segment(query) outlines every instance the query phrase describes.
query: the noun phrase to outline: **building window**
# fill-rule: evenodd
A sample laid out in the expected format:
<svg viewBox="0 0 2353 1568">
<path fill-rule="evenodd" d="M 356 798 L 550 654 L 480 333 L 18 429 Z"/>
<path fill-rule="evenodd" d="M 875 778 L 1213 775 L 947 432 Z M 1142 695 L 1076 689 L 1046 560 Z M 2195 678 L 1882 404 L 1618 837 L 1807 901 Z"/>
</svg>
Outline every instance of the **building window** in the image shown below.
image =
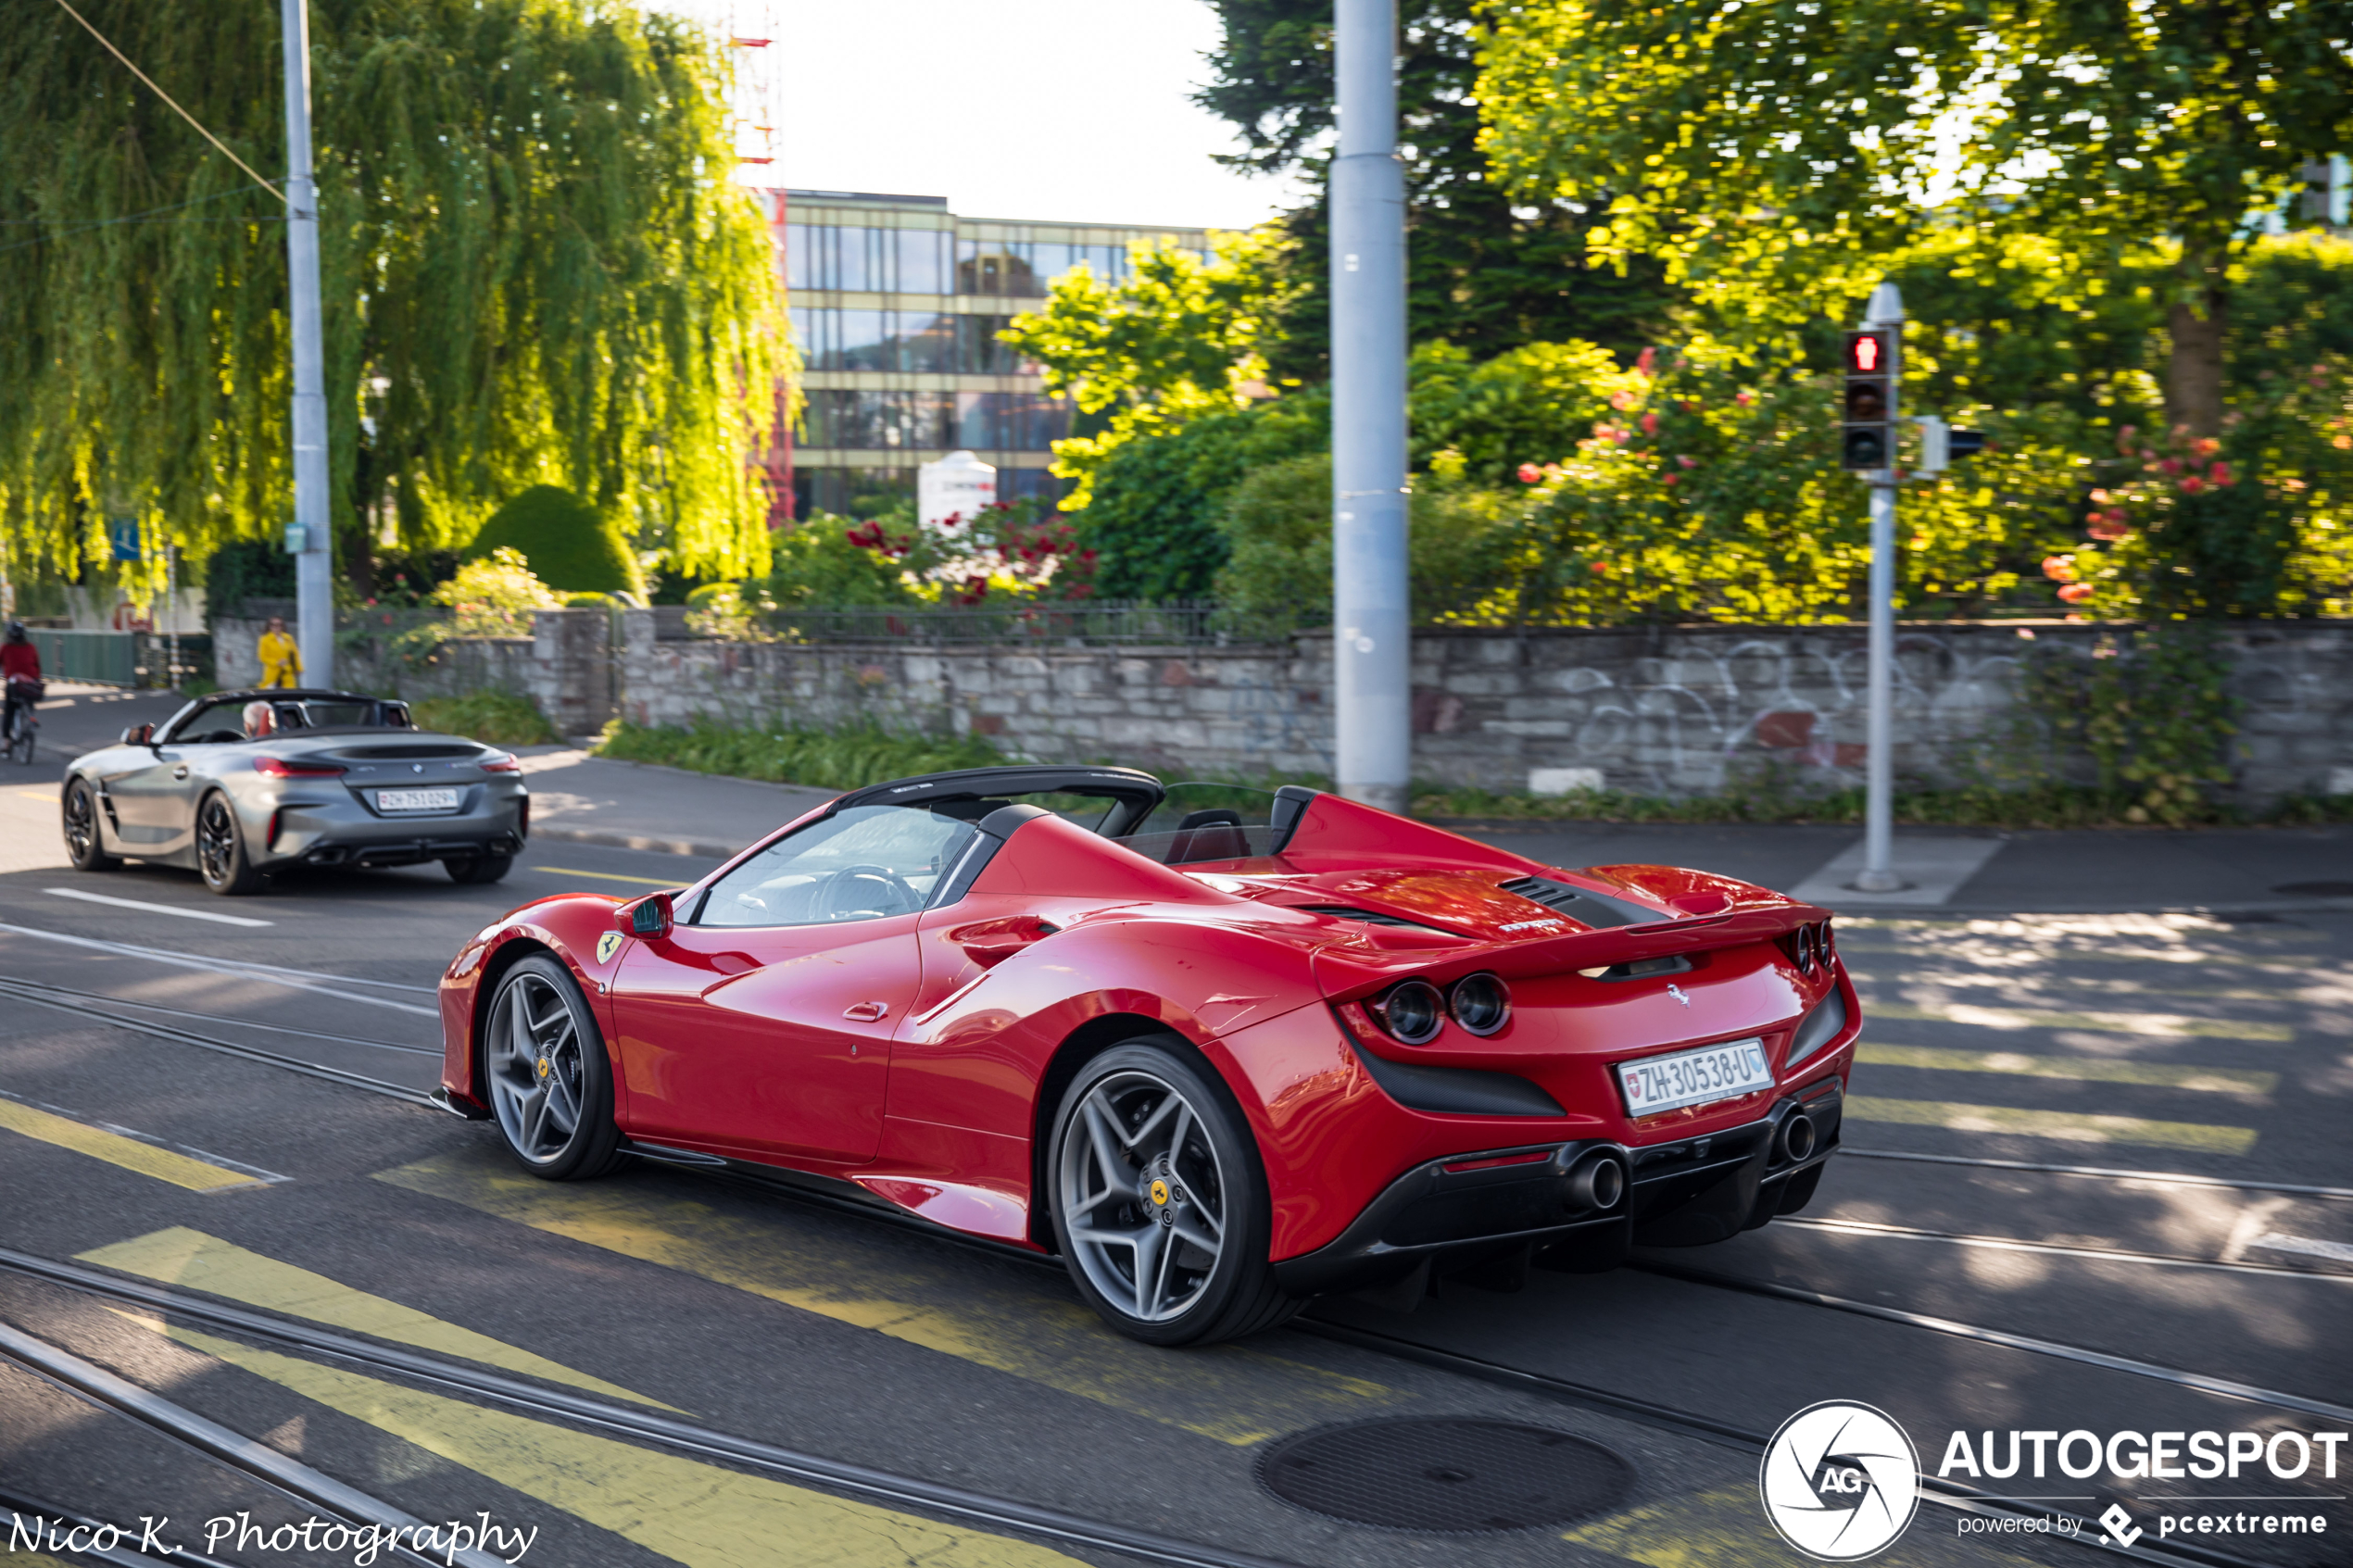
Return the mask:
<svg viewBox="0 0 2353 1568">
<path fill-rule="evenodd" d="M 786 238 L 787 282 L 792 289 L 943 295 L 950 292 L 950 236 L 945 231 L 892 229 L 825 224 L 788 223 Z"/>
<path fill-rule="evenodd" d="M 1044 452 L 1068 434 L 1070 404 L 1038 392 L 947 392 L 818 388 L 807 392 L 800 443 L 809 448 L 892 451 L 945 450 L 959 447 L 1003 452 Z"/>
</svg>

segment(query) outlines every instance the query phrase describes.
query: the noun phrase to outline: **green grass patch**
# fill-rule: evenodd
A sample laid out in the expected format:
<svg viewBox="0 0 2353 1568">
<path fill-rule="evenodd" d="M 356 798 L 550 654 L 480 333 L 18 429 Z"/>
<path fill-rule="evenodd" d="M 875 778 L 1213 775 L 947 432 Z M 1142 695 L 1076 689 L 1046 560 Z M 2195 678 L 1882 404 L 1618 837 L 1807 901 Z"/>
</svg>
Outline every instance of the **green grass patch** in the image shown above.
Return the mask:
<svg viewBox="0 0 2353 1568">
<path fill-rule="evenodd" d="M 558 743 L 561 738 L 531 698 L 502 690 L 483 689 L 459 696 L 424 698 L 409 703 L 412 719 L 421 729 L 464 736 L 490 745 L 515 746 Z"/>
<path fill-rule="evenodd" d="M 869 725 L 831 731 L 766 725 L 733 726 L 704 719 L 688 727 L 646 726 L 617 720 L 607 727 L 598 754 L 614 759 L 660 764 L 710 773 L 843 790 L 925 773 L 1005 764 L 1012 759 L 977 735 L 960 738 L 897 735 Z"/>
</svg>

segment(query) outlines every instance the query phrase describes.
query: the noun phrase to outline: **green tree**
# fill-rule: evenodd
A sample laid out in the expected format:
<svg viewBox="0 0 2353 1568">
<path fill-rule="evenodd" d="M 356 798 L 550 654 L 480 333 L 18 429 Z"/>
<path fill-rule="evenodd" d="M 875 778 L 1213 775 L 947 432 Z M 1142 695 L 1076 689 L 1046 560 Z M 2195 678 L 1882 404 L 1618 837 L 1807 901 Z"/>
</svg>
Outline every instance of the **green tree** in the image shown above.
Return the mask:
<svg viewBox="0 0 2353 1568">
<path fill-rule="evenodd" d="M 462 544 L 497 499 L 538 482 L 560 483 L 627 521 L 637 541 L 686 567 L 736 573 L 765 565 L 764 504 L 745 459 L 772 420 L 774 379 L 786 367 L 763 216 L 732 177 L 721 49 L 678 19 L 590 0 L 314 0 L 311 19 L 333 516 L 339 553 L 364 585 L 371 545 L 386 526 L 409 548 Z M 51 2 L 0 0 L 0 513 L 19 571 L 39 555 L 65 570 L 103 557 L 105 516 L 137 514 L 192 553 L 274 532 L 289 512 L 283 210 Z M 89 20 L 256 169 L 284 168 L 276 10 L 226 0 L 88 0 Z"/>
<path fill-rule="evenodd" d="M 1479 137 L 1475 0 L 1403 0 L 1399 8 L 1400 144 L 1407 184 L 1409 334 L 1416 342 L 1445 339 L 1480 360 L 1531 342 L 1586 339 L 1628 357 L 1661 333 L 1675 297 L 1657 261 L 1635 257 L 1620 266 L 1596 266 L 1586 255 L 1586 232 L 1598 218 L 1592 203 L 1543 200 L 1525 206 L 1491 177 Z M 1320 381 L 1328 351 L 1327 208 L 1322 194 L 1333 122 L 1332 0 L 1213 0 L 1224 29 L 1221 46 L 1208 57 L 1213 75 L 1195 101 L 1233 124 L 1245 148 L 1220 160 L 1265 175 L 1303 170 L 1315 181 L 1317 195 L 1283 220 L 1295 245 L 1279 261 L 1298 287 L 1281 310 L 1279 338 L 1266 352 L 1279 376 Z"/>
<path fill-rule="evenodd" d="M 2198 6 L 2134 6 L 2120 0 L 2031 0 L 2002 7 L 1866 0 L 1828 7 L 1807 0 L 1705 0 L 1663 8 L 1642 0 L 1529 0 L 1498 6 L 1478 91 L 1497 173 L 1526 199 L 1606 202 L 1608 221 L 1592 237 L 1604 256 L 1661 256 L 1674 276 L 1734 292 L 1768 319 L 1802 320 L 1851 295 L 1938 226 L 1984 237 L 2033 236 L 2054 246 L 2084 295 L 2098 294 L 2127 259 L 2162 247 L 2166 419 L 2205 437 L 2221 429 L 2233 266 L 2255 242 L 2249 213 L 2282 207 L 2302 188 L 2306 165 L 2353 140 L 2353 49 L 2346 5 L 2220 0 Z"/>
<path fill-rule="evenodd" d="M 1063 502 L 1064 510 L 1084 509 L 1092 498 L 1092 476 L 1113 451 L 1139 435 L 1174 429 L 1204 414 L 1235 409 L 1267 393 L 1262 348 L 1285 288 L 1270 263 L 1281 242 L 1270 233 L 1214 234 L 1212 257 L 1204 261 L 1172 246 L 1139 245 L 1131 247 L 1131 277 L 1116 285 L 1101 282 L 1084 265 L 1056 280 L 1044 310 L 1019 318 L 999 336 L 1041 366 L 1051 393 L 1070 398 L 1096 431 L 1058 441 L 1053 473 L 1078 482 Z"/>
<path fill-rule="evenodd" d="M 467 561 L 481 560 L 502 547 L 519 553 L 534 576 L 550 587 L 562 592 L 644 595 L 645 585 L 639 565 L 614 520 L 565 489 L 545 484 L 532 486 L 497 508 L 464 552 Z"/>
</svg>

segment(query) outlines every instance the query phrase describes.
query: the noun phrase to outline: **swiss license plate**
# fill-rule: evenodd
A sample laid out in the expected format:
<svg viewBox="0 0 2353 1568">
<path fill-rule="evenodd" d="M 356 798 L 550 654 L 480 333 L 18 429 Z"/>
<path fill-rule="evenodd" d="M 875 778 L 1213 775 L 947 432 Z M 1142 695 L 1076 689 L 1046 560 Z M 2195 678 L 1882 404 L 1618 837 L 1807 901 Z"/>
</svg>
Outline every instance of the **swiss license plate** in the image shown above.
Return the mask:
<svg viewBox="0 0 2353 1568">
<path fill-rule="evenodd" d="M 377 809 L 385 811 L 409 811 L 451 810 L 459 809 L 461 792 L 455 788 L 418 788 L 378 791 L 376 797 Z"/>
<path fill-rule="evenodd" d="M 1629 1114 L 1638 1118 L 1662 1111 L 1743 1096 L 1770 1087 L 1773 1082 L 1760 1038 L 1751 1038 L 1620 1063 L 1617 1069 Z"/>
</svg>

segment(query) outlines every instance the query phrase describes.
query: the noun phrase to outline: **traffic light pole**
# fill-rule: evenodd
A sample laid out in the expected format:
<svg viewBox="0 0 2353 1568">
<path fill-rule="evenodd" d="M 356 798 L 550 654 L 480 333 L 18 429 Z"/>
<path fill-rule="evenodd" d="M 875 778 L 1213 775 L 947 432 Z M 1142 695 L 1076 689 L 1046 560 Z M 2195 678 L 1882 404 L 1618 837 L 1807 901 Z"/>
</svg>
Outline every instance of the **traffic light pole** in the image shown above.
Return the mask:
<svg viewBox="0 0 2353 1568">
<path fill-rule="evenodd" d="M 1891 438 L 1886 452 L 1891 467 L 1869 471 L 1869 534 L 1870 549 L 1867 698 L 1868 746 L 1866 762 L 1867 805 L 1865 865 L 1853 884 L 1856 892 L 1893 893 L 1908 886 L 1892 867 L 1892 697 L 1894 651 L 1894 596 L 1895 581 L 1896 455 L 1892 437 L 1896 427 L 1896 393 L 1901 364 L 1896 358 L 1889 379 L 1886 417 Z M 1896 285 L 1882 282 L 1871 296 L 1863 328 L 1900 328 L 1904 314 Z M 1890 343 L 1900 343 L 1900 336 L 1891 332 Z"/>
<path fill-rule="evenodd" d="M 328 431 L 322 351 L 317 200 L 313 180 L 306 0 L 282 0 L 282 40 L 288 165 L 286 186 L 290 326 L 292 338 L 294 520 L 289 542 L 296 546 L 297 643 L 304 685 L 325 688 L 333 684 L 333 618 L 327 439 Z"/>
<path fill-rule="evenodd" d="M 1401 812 L 1407 803 L 1411 764 L 1405 362 L 1404 198 L 1402 168 L 1396 157 L 1395 0 L 1338 0 L 1335 16 L 1339 141 L 1329 182 L 1333 480 L 1333 579 L 1337 784 L 1342 797 Z"/>
</svg>

